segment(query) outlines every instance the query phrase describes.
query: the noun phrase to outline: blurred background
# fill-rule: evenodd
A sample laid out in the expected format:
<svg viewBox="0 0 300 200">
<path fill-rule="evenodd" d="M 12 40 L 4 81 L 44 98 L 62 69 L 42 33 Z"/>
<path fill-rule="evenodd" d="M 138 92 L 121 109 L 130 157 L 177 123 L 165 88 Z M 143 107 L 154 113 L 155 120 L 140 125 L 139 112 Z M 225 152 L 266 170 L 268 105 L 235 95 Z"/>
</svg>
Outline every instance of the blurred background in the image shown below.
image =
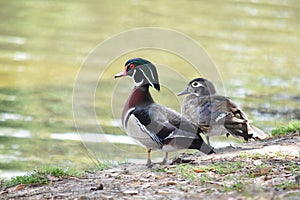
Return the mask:
<svg viewBox="0 0 300 200">
<path fill-rule="evenodd" d="M 118 81 L 113 80 L 113 74 L 121 71 L 126 60 L 131 57 L 144 57 L 152 61 L 183 70 L 182 75 L 188 80 L 195 77 L 194 70 L 185 70 L 189 63 L 170 53 L 144 49 L 126 54 L 113 61 L 101 79 L 95 94 L 95 112 L 101 122 L 101 129 L 94 129 L 87 118 L 85 128 L 86 134 L 100 134 L 105 133 L 110 142 L 100 141 L 87 141 L 83 143 L 77 133 L 74 124 L 72 108 L 72 94 L 74 82 L 82 64 L 90 53 L 100 43 L 118 33 L 139 27 L 161 27 L 175 30 L 186 34 L 201 45 L 214 62 L 223 82 L 217 85 L 220 91 L 235 100 L 254 121 L 255 125 L 269 133 L 271 129 L 287 124 L 290 120 L 300 120 L 300 2 L 296 0 L 214 0 L 208 1 L 180 0 L 175 2 L 170 0 L 149 2 L 133 0 L 98 1 L 94 0 L 81 1 L 45 0 L 8 1 L 0 0 L 0 160 L 0 178 L 14 176 L 43 165 L 57 165 L 82 169 L 93 167 L 93 161 L 86 148 L 87 143 L 90 151 L 99 159 L 119 161 L 137 161 L 144 158 L 144 149 L 126 139 L 124 131 L 120 127 L 119 116 L 124 102 L 132 87 L 132 83 L 129 79 Z M 151 92 L 158 102 L 180 111 L 180 99 L 174 95 L 186 87 L 181 84 L 176 85 L 175 80 L 176 91 L 172 91 L 165 84 L 161 93 Z M 106 93 L 117 88 L 122 91 L 122 95 Z M 114 103 L 112 94 L 116 96 L 119 103 Z M 99 70 L 104 70 L 108 66 L 99 66 Z"/>
</svg>

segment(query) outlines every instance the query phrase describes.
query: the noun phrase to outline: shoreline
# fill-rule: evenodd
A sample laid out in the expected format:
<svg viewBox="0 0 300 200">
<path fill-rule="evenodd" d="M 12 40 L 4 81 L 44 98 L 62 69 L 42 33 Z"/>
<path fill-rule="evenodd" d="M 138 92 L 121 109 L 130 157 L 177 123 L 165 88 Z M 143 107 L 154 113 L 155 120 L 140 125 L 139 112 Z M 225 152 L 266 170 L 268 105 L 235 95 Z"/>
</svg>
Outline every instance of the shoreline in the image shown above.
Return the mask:
<svg viewBox="0 0 300 200">
<path fill-rule="evenodd" d="M 192 154 L 188 154 L 184 153 L 169 161 L 167 165 L 162 165 L 156 164 L 149 170 L 145 165 L 128 163 L 115 165 L 111 168 L 100 171 L 92 172 L 86 172 L 78 176 L 72 176 L 63 178 L 55 177 L 49 177 L 50 180 L 48 185 L 18 185 L 11 188 L 3 188 L 0 192 L 0 199 L 203 199 L 208 197 L 212 198 L 227 199 L 231 198 L 236 199 L 295 199 L 300 196 L 300 138 L 299 131 L 295 133 L 277 137 L 273 137 L 260 141 L 251 142 L 240 144 L 236 147 L 228 147 L 216 149 L 217 153 L 213 155 L 204 155 L 199 152 Z"/>
</svg>

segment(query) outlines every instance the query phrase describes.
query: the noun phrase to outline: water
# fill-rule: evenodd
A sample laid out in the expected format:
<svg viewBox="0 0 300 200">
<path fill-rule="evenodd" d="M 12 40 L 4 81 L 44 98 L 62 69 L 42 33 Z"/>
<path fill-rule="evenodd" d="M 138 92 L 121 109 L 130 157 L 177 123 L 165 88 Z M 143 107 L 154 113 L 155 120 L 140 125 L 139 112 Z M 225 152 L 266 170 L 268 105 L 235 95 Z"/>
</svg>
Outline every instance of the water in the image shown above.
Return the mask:
<svg viewBox="0 0 300 200">
<path fill-rule="evenodd" d="M 194 72 L 183 70 L 190 64 L 175 55 L 157 50 L 140 50 L 118 57 L 103 75 L 95 93 L 95 111 L 100 128 L 91 122 L 90 118 L 83 119 L 84 133 L 105 133 L 104 139 L 111 138 L 110 142 L 100 142 L 99 135 L 96 143 L 78 139 L 77 131 L 74 125 L 72 107 L 72 94 L 74 81 L 82 64 L 90 52 L 101 42 L 113 35 L 137 27 L 162 27 L 177 30 L 191 37 L 203 46 L 217 67 L 223 82 L 217 84 L 219 91 L 233 98 L 255 122 L 257 126 L 268 132 L 273 128 L 285 124 L 291 120 L 300 118 L 300 55 L 300 28 L 299 24 L 300 5 L 297 0 L 270 1 L 266 0 L 246 1 L 241 0 L 181 1 L 142 2 L 133 0 L 129 1 L 76 1 L 44 1 L 30 0 L 26 1 L 0 1 L 0 50 L 0 175 L 9 176 L 44 165 L 58 165 L 82 169 L 94 166 L 85 147 L 95 153 L 98 159 L 107 159 L 123 161 L 144 159 L 144 149 L 129 142 L 120 126 L 119 118 L 125 98 L 132 86 L 132 82 L 127 79 L 116 81 L 112 78 L 114 73 L 119 72 L 127 58 L 135 56 L 146 57 L 154 62 L 176 67 L 187 80 L 195 77 Z M 169 77 L 159 69 L 161 79 L 165 83 L 160 93 L 152 92 L 156 100 L 179 111 L 181 98 L 174 96 L 186 86 Z M 160 152 L 153 156 L 160 157 Z M 111 93 L 118 90 L 118 94 Z M 115 133 L 119 137 L 112 137 Z"/>
</svg>

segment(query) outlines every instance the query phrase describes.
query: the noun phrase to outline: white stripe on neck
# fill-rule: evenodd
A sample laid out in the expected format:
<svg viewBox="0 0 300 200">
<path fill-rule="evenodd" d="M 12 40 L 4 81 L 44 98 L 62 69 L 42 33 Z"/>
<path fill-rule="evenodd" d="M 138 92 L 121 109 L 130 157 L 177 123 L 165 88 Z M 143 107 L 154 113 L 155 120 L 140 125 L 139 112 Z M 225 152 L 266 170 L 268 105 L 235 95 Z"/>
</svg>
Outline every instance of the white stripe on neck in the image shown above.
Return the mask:
<svg viewBox="0 0 300 200">
<path fill-rule="evenodd" d="M 144 76 L 148 81 L 150 85 L 154 88 L 154 85 L 153 84 L 149 79 L 142 69 L 139 70 L 143 73 Z M 150 69 L 150 71 L 151 71 L 151 70 Z"/>
<path fill-rule="evenodd" d="M 136 82 L 135 80 L 135 76 L 136 72 L 137 69 L 135 69 L 132 76 L 133 80 L 135 86 L 138 87 L 142 85 L 144 81 L 144 80 L 143 78 L 140 82 Z"/>
</svg>

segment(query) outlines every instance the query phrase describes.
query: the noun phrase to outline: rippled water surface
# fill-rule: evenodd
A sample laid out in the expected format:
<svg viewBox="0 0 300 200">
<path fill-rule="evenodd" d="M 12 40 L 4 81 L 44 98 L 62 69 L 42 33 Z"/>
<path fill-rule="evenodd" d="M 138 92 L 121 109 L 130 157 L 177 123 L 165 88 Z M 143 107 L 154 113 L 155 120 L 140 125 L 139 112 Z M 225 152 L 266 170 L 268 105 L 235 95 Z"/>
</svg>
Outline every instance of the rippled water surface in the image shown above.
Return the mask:
<svg viewBox="0 0 300 200">
<path fill-rule="evenodd" d="M 176 55 L 159 50 L 143 49 L 122 55 L 112 62 L 110 66 L 99 65 L 99 70 L 107 69 L 100 78 L 95 95 L 95 108 L 87 106 L 83 109 L 94 109 L 99 124 L 95 126 L 88 117 L 82 121 L 84 134 L 78 135 L 73 121 L 72 96 L 74 82 L 81 66 L 90 52 L 101 42 L 118 33 L 138 27 L 161 27 L 176 30 L 189 36 L 204 48 L 215 64 L 222 80 L 216 83 L 219 92 L 229 96 L 239 103 L 256 125 L 268 133 L 272 128 L 285 124 L 291 120 L 300 120 L 300 4 L 298 0 L 252 0 L 172 1 L 147 2 L 134 0 L 128 1 L 50 1 L 28 0 L 26 1 L 0 1 L 0 8 L 0 106 L 0 175 L 9 176 L 44 165 L 58 165 L 79 168 L 93 167 L 93 162 L 85 147 L 99 159 L 125 161 L 129 160 L 144 159 L 144 149 L 132 143 L 130 139 L 126 138 L 120 124 L 120 113 L 124 102 L 132 87 L 130 79 L 114 81 L 113 75 L 121 70 L 124 63 L 130 57 L 144 57 L 168 67 L 160 67 L 158 71 L 163 84 L 161 93 L 152 92 L 156 100 L 179 111 L 182 98 L 178 98 L 174 95 L 185 87 L 185 82 L 178 78 L 183 77 L 187 80 L 199 75 L 189 68 L 190 64 Z M 167 73 L 176 69 L 177 74 Z M 87 83 L 83 88 L 89 86 L 88 76 Z M 115 49 L 107 49 L 108 53 Z"/>
</svg>

